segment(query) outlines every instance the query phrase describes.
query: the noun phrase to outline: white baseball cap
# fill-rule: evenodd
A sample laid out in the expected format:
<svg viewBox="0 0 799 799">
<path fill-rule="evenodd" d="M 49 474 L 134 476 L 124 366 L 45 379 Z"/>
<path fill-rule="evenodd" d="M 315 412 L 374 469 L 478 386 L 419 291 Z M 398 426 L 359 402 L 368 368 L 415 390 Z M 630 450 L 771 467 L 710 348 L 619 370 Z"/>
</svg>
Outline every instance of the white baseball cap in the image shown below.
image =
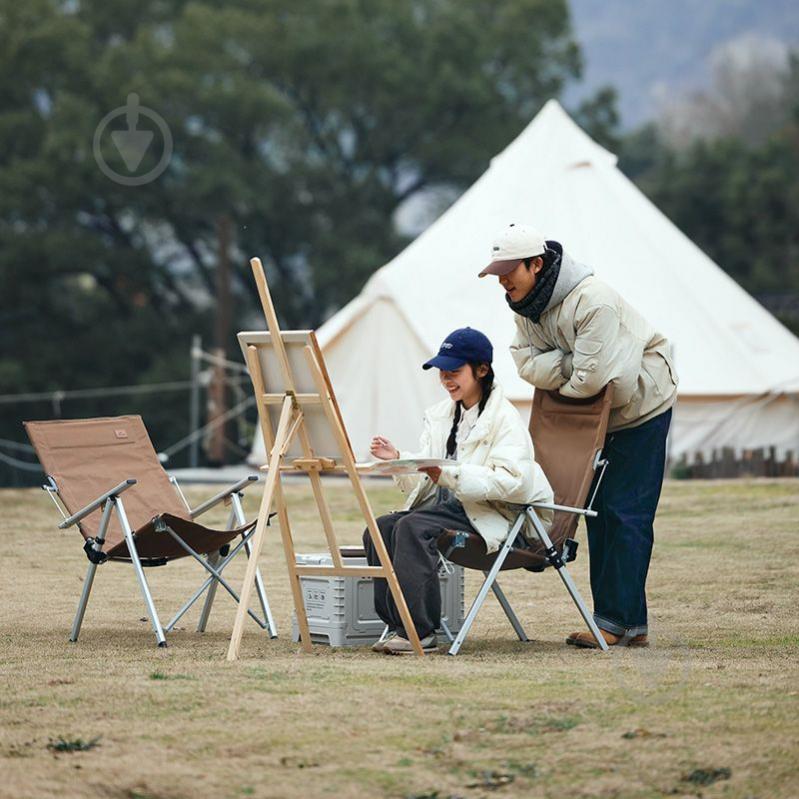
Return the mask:
<svg viewBox="0 0 799 799">
<path fill-rule="evenodd" d="M 544 236 L 537 230 L 531 226 L 512 223 L 501 230 L 495 238 L 492 248 L 492 260 L 479 274 L 479 278 L 488 275 L 505 275 L 512 271 L 525 259 L 542 255 L 546 249 L 546 242 Z"/>
</svg>

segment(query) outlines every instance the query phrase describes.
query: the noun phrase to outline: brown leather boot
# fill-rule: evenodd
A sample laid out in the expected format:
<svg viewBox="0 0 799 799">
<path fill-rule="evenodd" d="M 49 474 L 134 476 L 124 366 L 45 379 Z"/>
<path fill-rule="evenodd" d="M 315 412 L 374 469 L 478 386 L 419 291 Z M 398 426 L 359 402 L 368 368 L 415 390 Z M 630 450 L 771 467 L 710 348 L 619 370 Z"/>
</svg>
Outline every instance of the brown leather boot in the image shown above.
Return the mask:
<svg viewBox="0 0 799 799">
<path fill-rule="evenodd" d="M 616 634 L 600 629 L 600 632 L 608 645 L 609 646 L 649 647 L 648 635 L 643 634 L 632 637 Z M 566 643 L 580 648 L 600 648 L 591 631 L 582 631 L 570 634 L 566 639 Z"/>
</svg>

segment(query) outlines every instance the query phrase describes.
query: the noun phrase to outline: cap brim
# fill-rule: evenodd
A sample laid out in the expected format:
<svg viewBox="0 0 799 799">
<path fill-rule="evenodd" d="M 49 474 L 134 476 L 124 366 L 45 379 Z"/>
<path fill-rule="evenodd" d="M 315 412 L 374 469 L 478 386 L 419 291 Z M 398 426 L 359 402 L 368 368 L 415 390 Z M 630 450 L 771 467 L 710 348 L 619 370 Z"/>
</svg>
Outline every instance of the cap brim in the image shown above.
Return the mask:
<svg viewBox="0 0 799 799">
<path fill-rule="evenodd" d="M 432 368 L 436 368 L 447 371 L 454 371 L 462 367 L 467 361 L 461 358 L 441 355 L 438 355 L 423 364 L 422 368 L 426 370 Z"/>
<path fill-rule="evenodd" d="M 478 277 L 483 277 L 489 275 L 495 275 L 500 276 L 508 274 L 516 268 L 524 259 L 517 258 L 509 260 L 493 261 L 479 273 Z"/>
</svg>

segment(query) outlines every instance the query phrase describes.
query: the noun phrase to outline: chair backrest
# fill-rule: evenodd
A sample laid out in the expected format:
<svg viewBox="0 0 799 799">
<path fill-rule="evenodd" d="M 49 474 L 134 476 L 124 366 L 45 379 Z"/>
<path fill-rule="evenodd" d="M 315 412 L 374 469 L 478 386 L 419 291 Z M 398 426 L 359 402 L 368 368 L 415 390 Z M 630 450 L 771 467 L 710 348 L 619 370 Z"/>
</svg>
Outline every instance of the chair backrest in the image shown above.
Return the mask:
<svg viewBox="0 0 799 799">
<path fill-rule="evenodd" d="M 190 517 L 161 465 L 140 416 L 34 422 L 25 422 L 24 426 L 45 471 L 56 483 L 61 500 L 69 513 L 73 514 L 124 480 L 134 478 L 138 482 L 122 495 L 126 515 L 134 531 L 159 514 L 168 513 L 184 518 Z M 95 536 L 100 526 L 101 513 L 98 509 L 83 519 L 79 526 L 84 538 Z M 112 514 L 106 538 L 107 550 L 125 537 L 115 514 Z"/>
<path fill-rule="evenodd" d="M 612 400 L 613 385 L 608 385 L 596 396 L 585 399 L 573 399 L 564 397 L 557 392 L 537 389 L 534 394 L 530 425 L 530 431 L 534 444 L 536 461 L 540 464 L 552 487 L 556 504 L 584 508 L 594 475 L 595 456 L 603 447 Z M 560 548 L 566 538 L 572 537 L 580 519 L 572 513 L 556 512 L 549 535 L 556 547 Z"/>
</svg>

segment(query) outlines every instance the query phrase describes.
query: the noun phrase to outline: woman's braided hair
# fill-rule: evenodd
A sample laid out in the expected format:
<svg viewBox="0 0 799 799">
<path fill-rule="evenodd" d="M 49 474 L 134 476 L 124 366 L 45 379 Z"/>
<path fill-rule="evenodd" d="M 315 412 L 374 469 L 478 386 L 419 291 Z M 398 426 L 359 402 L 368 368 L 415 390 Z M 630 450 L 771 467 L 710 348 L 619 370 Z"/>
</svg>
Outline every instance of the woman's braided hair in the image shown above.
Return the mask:
<svg viewBox="0 0 799 799">
<path fill-rule="evenodd" d="M 478 378 L 481 386 L 482 395 L 478 407 L 478 417 L 483 411 L 493 388 L 494 376 L 492 365 L 487 364 L 488 370 L 485 376 Z M 447 441 L 446 450 L 446 457 L 449 458 L 455 454 L 457 433 L 460 420 L 462 413 L 462 403 L 458 401 L 455 409 L 452 427 Z M 481 364 L 471 362 L 470 366 L 475 377 L 477 369 Z"/>
</svg>

